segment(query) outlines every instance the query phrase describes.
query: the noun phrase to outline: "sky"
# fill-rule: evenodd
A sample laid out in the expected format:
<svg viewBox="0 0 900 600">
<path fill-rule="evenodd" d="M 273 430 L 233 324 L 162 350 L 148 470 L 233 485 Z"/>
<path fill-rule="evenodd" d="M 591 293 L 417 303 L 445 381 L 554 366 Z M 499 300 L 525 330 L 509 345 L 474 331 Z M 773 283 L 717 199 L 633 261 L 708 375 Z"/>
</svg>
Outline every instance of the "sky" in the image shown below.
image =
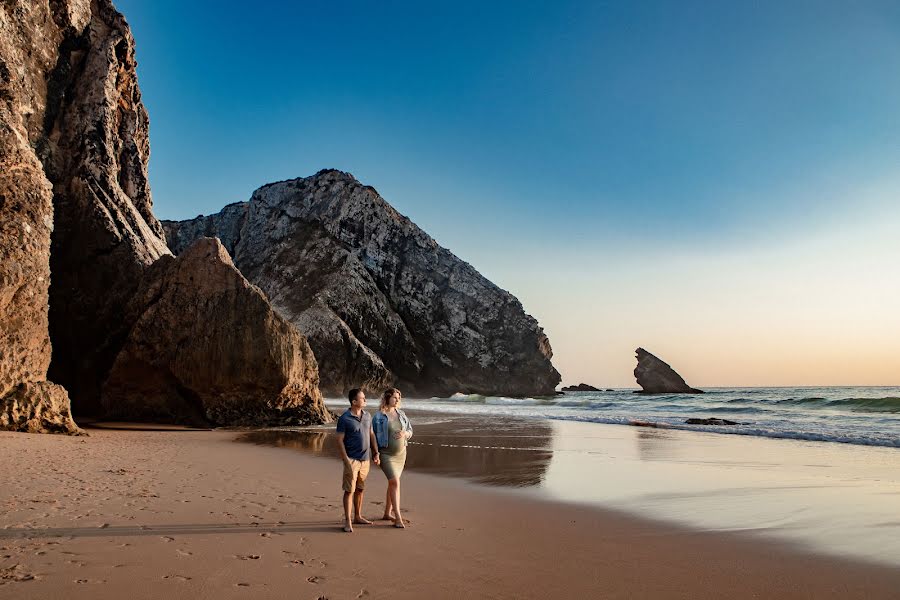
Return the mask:
<svg viewBox="0 0 900 600">
<path fill-rule="evenodd" d="M 150 178 L 157 218 L 182 219 L 213 213 L 269 182 L 310 175 L 325 167 L 348 171 L 493 282 L 517 296 L 546 331 L 564 384 L 586 382 L 601 387 L 634 387 L 634 349 L 641 346 L 665 359 L 694 386 L 900 385 L 900 4 L 889 2 L 531 2 L 273 2 L 117 0 L 136 37 L 139 81 L 151 124 Z"/>
</svg>

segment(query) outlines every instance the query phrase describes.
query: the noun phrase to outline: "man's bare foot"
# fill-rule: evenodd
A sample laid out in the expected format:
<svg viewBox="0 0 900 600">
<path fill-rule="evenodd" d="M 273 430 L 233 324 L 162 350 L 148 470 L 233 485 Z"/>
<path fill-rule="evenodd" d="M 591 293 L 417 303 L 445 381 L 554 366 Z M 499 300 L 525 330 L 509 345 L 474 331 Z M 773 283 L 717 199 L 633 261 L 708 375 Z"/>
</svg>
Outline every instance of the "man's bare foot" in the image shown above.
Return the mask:
<svg viewBox="0 0 900 600">
<path fill-rule="evenodd" d="M 371 521 L 360 516 L 358 516 L 354 519 L 353 523 L 356 524 L 373 524 L 372 521 Z"/>
<path fill-rule="evenodd" d="M 344 532 L 352 533 L 353 531 L 353 529 L 350 523 L 349 522 L 344 524 L 343 528 L 342 528 Z"/>
<path fill-rule="evenodd" d="M 386 514 L 382 516 L 380 520 L 385 520 L 396 521 L 397 519 L 396 515 L 392 514 Z"/>
</svg>

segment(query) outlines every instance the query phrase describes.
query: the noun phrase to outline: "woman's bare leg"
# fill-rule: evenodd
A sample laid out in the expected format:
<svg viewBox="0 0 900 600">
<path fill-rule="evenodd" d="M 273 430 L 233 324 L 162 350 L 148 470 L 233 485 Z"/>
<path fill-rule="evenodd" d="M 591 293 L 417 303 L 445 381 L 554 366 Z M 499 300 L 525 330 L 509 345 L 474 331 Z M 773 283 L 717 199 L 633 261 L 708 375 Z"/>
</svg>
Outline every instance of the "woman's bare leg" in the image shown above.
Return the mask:
<svg viewBox="0 0 900 600">
<path fill-rule="evenodd" d="M 400 482 L 399 477 L 389 481 L 389 492 L 392 496 L 392 502 L 394 510 L 394 526 L 400 528 L 405 528 L 400 510 Z"/>
<path fill-rule="evenodd" d="M 392 497 L 390 484 L 390 480 L 388 480 L 388 487 L 386 493 L 386 498 L 385 503 L 384 514 L 381 520 L 395 520 L 393 512 L 393 501 Z"/>
</svg>

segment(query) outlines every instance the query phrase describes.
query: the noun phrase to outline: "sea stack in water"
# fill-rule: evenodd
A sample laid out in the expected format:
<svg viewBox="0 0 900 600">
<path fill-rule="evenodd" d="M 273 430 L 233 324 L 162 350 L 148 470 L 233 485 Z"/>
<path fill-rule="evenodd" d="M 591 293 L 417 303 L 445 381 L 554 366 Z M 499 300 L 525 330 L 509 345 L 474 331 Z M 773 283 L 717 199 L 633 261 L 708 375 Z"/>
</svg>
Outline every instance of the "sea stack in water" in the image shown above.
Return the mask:
<svg viewBox="0 0 900 600">
<path fill-rule="evenodd" d="M 580 384 L 572 386 L 563 387 L 562 390 L 564 392 L 598 392 L 602 390 L 585 383 L 580 383 Z"/>
<path fill-rule="evenodd" d="M 688 386 L 684 379 L 666 363 L 642 348 L 636 348 L 636 356 L 638 363 L 634 371 L 637 382 L 643 389 L 636 393 L 657 394 L 689 393 L 694 394 L 704 392 Z"/>
<path fill-rule="evenodd" d="M 205 321 L 219 315 L 204 309 L 222 307 L 222 299 L 214 284 L 190 289 L 190 278 L 177 290 L 167 283 L 188 269 L 170 255 L 160 223 L 154 218 L 147 174 L 149 155 L 148 117 L 138 89 L 133 37 L 125 20 L 108 0 L 7 1 L 0 4 L 0 429 L 78 433 L 70 412 L 103 416 L 102 395 L 118 418 L 136 418 L 158 412 L 159 393 L 148 382 L 163 372 L 176 376 L 156 384 L 178 390 L 180 401 L 191 399 L 209 415 L 229 414 L 221 421 L 271 423 L 271 407 L 282 408 L 288 422 L 296 422 L 299 405 L 319 404 L 307 411 L 314 423 L 329 418 L 315 389 L 315 361 L 303 358 L 294 364 L 283 356 L 273 360 L 273 351 L 305 357 L 297 332 L 259 305 L 260 291 L 235 283 L 227 293 L 235 311 L 247 306 L 253 312 L 245 319 L 231 312 L 223 323 Z M 219 366 L 237 369 L 212 380 L 202 360 L 175 365 L 170 362 L 203 346 L 253 337 L 264 351 L 251 351 Z M 179 331 L 155 332 L 146 317 L 164 303 L 186 309 L 178 326 L 211 333 L 209 338 L 181 339 Z M 254 386 L 252 374 L 263 377 L 244 420 L 234 418 L 233 410 L 212 410 L 213 405 L 235 406 L 222 398 L 243 385 Z M 209 253 L 210 270 L 239 276 L 223 252 Z M 148 395 L 115 396 L 128 379 Z M 141 361 L 150 347 L 161 352 L 157 362 Z M 148 290 L 161 290 L 163 297 L 148 295 Z"/>
<path fill-rule="evenodd" d="M 497 287 L 391 207 L 372 187 L 361 184 L 350 174 L 335 170 L 323 170 L 313 176 L 266 185 L 255 191 L 249 202 L 226 206 L 219 214 L 180 222 L 163 222 L 171 250 L 178 254 L 198 236 L 221 237 L 240 271 L 267 294 L 272 304 L 307 336 L 319 364 L 322 392 L 341 396 L 347 388 L 359 386 L 378 391 L 389 385 L 399 385 L 407 395 L 447 396 L 456 392 L 517 396 L 552 395 L 561 378 L 550 362 L 552 352 L 546 334 L 513 295 Z"/>
</svg>

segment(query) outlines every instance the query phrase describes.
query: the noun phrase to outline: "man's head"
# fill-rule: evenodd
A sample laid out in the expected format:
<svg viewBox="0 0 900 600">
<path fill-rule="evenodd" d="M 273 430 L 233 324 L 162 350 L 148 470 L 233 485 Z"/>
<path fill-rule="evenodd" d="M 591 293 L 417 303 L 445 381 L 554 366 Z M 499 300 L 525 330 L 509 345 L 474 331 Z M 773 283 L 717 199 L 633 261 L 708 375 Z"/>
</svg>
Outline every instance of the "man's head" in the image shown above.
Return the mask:
<svg viewBox="0 0 900 600">
<path fill-rule="evenodd" d="M 361 408 L 365 407 L 366 403 L 365 394 L 359 389 L 355 388 L 350 390 L 348 394 L 348 399 L 352 408 Z"/>
</svg>

